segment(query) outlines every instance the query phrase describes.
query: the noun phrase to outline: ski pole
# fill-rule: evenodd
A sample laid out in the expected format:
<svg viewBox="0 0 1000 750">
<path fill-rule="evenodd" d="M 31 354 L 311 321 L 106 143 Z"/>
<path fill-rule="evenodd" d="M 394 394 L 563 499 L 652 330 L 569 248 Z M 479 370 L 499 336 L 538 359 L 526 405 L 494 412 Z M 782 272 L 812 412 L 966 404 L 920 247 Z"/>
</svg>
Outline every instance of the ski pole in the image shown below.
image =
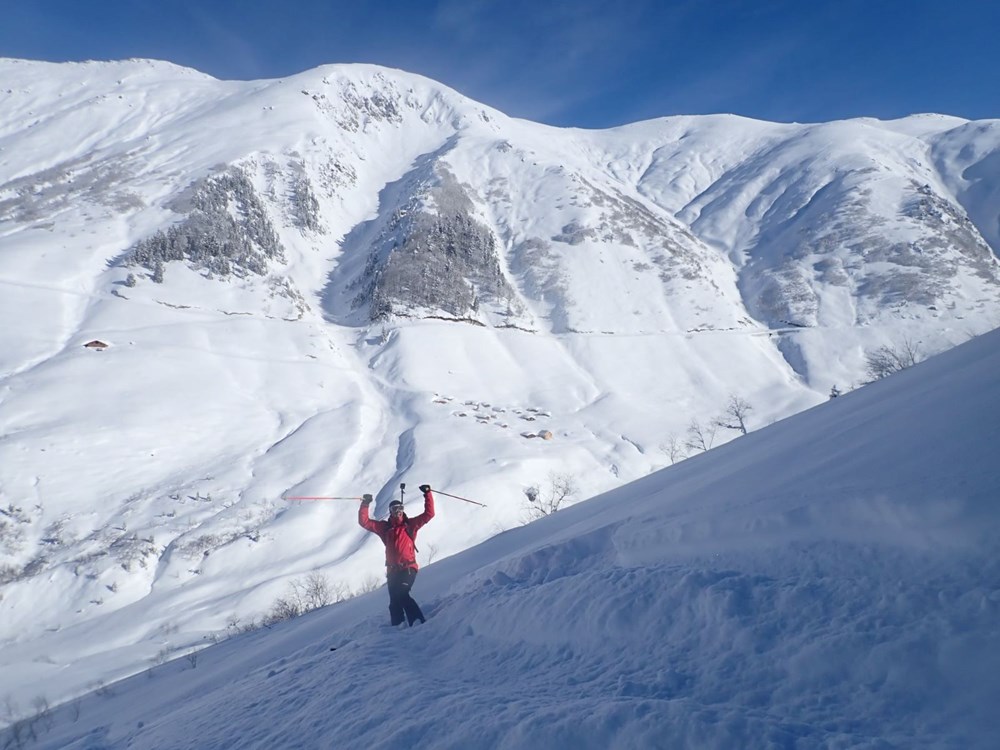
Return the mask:
<svg viewBox="0 0 1000 750">
<path fill-rule="evenodd" d="M 361 500 L 361 497 L 345 497 L 323 496 L 289 496 L 282 499 L 290 501 L 309 500 Z"/>
<path fill-rule="evenodd" d="M 455 495 L 445 492 L 441 490 L 432 488 L 432 491 L 438 494 L 460 500 L 483 507 L 488 507 L 484 504 L 479 502 Z"/>
</svg>

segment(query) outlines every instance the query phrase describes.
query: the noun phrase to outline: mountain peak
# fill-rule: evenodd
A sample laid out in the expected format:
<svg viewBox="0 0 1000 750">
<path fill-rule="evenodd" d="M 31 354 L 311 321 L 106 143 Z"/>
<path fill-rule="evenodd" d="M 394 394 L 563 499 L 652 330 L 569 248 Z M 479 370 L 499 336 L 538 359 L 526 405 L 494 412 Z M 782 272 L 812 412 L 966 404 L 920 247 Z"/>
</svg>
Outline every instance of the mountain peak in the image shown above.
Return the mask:
<svg viewBox="0 0 1000 750">
<path fill-rule="evenodd" d="M 363 580 L 379 550 L 361 544 L 348 507 L 325 502 L 289 504 L 285 496 L 374 496 L 383 508 L 404 483 L 430 482 L 460 496 L 487 498 L 477 515 L 443 514 L 427 556 L 453 554 L 523 521 L 526 489 L 574 485 L 573 501 L 600 493 L 743 435 L 726 409 L 747 403 L 750 432 L 866 383 L 872 354 L 902 352 L 923 358 L 1000 325 L 997 210 L 1000 200 L 1000 125 L 936 117 L 791 125 L 721 115 L 666 118 L 603 131 L 555 128 L 506 117 L 423 77 L 370 65 L 335 65 L 269 81 L 222 81 L 159 61 L 57 64 L 3 60 L 0 96 L 0 317 L 0 366 L 0 507 L 20 508 L 0 544 L 0 636 L 32 691 L 57 669 L 32 655 L 63 654 L 82 637 L 110 650 L 129 642 L 118 675 L 154 658 L 166 639 L 178 647 L 225 628 L 226 617 L 257 618 L 293 579 L 317 568 L 348 582 Z M 100 352 L 83 346 L 94 339 L 112 344 Z M 143 632 L 133 633 L 134 612 L 143 612 Z M 90 681 L 82 667 L 68 690 Z"/>
</svg>

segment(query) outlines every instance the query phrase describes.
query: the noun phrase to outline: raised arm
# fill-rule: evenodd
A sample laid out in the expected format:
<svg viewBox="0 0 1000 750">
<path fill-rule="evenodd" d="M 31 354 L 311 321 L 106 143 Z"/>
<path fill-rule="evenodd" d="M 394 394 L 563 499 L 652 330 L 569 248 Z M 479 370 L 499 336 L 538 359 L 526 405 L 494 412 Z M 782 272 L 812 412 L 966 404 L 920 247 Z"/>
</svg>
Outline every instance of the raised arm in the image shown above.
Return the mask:
<svg viewBox="0 0 1000 750">
<path fill-rule="evenodd" d="M 378 522 L 371 519 L 369 512 L 369 507 L 373 499 L 372 495 L 365 493 L 363 497 L 358 513 L 358 522 L 360 526 L 370 532 L 378 534 L 380 533 Z"/>
<path fill-rule="evenodd" d="M 419 515 L 409 520 L 411 527 L 415 530 L 420 528 L 432 519 L 435 515 L 434 500 L 430 485 L 424 484 L 419 487 L 424 497 L 424 511 Z"/>
</svg>

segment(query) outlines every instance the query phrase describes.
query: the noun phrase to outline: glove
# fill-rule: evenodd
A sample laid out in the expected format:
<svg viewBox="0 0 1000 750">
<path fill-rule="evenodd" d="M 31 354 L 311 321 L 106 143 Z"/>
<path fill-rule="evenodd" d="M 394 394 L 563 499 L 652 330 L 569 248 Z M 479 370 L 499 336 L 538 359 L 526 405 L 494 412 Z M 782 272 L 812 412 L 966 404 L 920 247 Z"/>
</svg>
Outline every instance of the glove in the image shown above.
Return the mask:
<svg viewBox="0 0 1000 750">
<path fill-rule="evenodd" d="M 367 506 L 373 502 L 373 496 L 367 493 L 362 496 L 362 505 Z"/>
<path fill-rule="evenodd" d="M 423 484 L 419 486 L 419 490 L 423 493 L 425 494 L 431 490 L 431 486 L 427 484 Z"/>
</svg>

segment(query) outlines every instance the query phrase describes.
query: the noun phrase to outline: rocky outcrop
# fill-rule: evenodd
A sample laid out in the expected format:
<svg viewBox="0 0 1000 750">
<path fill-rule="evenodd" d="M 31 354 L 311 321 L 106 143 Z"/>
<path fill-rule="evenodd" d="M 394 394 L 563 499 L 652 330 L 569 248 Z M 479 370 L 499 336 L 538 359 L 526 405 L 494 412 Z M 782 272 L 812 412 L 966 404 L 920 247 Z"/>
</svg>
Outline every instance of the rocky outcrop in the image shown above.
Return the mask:
<svg viewBox="0 0 1000 750">
<path fill-rule="evenodd" d="M 516 294 L 504 274 L 500 262 L 497 239 L 490 229 L 474 216 L 473 203 L 462 187 L 444 165 L 435 166 L 433 182 L 424 186 L 409 202 L 410 207 L 396 210 L 372 247 L 355 299 L 355 306 L 369 305 L 371 320 L 380 320 L 391 315 L 410 316 L 442 313 L 457 319 L 478 320 L 485 303 L 500 311 L 519 306 Z"/>
</svg>

